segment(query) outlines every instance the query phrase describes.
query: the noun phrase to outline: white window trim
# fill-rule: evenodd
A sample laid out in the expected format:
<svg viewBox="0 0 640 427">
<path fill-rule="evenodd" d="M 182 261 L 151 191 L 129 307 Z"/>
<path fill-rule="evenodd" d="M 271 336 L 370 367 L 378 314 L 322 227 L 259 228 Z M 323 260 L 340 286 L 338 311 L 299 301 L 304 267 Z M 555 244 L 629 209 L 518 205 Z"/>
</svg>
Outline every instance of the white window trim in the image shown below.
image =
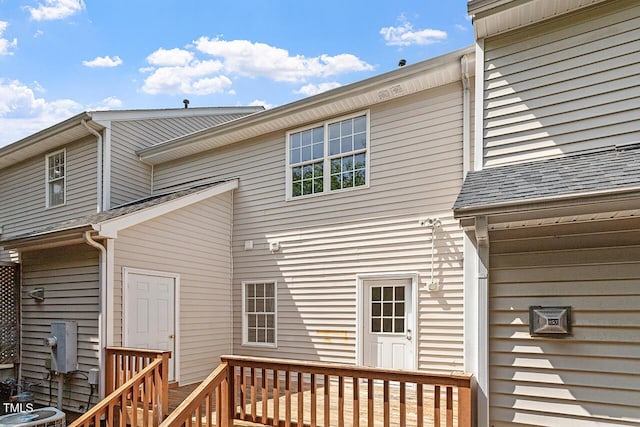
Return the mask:
<svg viewBox="0 0 640 427">
<path fill-rule="evenodd" d="M 257 280 L 255 281 L 243 281 L 242 284 L 242 346 L 268 348 L 277 348 L 278 336 L 278 282 L 275 280 Z M 248 331 L 246 305 L 246 285 L 265 284 L 268 283 L 272 283 L 274 287 L 274 343 L 264 343 L 248 342 Z"/>
<path fill-rule="evenodd" d="M 66 148 L 52 152 L 45 155 L 45 195 L 45 208 L 48 209 L 59 208 L 57 207 L 65 206 L 67 202 L 67 161 Z M 63 188 L 63 195 L 64 199 L 62 204 L 52 206 L 50 205 L 49 174 L 49 158 L 56 155 L 62 153 L 63 153 L 64 157 L 64 165 Z"/>
<path fill-rule="evenodd" d="M 326 120 L 302 127 L 287 131 L 285 135 L 285 166 L 286 170 L 285 197 L 286 201 L 300 200 L 332 194 L 336 194 L 370 188 L 370 110 L 363 110 L 355 113 Z M 330 124 L 365 115 L 366 117 L 365 178 L 365 184 L 360 186 L 331 190 L 330 185 L 331 182 L 330 163 L 331 158 L 341 157 L 342 155 L 329 156 L 328 127 Z M 324 126 L 324 154 L 322 159 L 317 159 L 317 161 L 322 160 L 324 165 L 323 184 L 323 192 L 297 196 L 293 197 L 291 188 L 292 168 L 290 165 L 290 135 L 296 133 L 319 127 Z"/>
</svg>

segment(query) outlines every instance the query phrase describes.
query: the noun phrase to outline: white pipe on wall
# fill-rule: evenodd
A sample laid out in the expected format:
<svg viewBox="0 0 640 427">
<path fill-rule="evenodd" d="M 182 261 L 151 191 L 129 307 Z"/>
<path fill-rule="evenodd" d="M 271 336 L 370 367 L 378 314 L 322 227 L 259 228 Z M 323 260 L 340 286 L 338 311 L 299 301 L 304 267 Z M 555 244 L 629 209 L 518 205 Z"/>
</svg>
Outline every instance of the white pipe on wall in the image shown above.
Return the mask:
<svg viewBox="0 0 640 427">
<path fill-rule="evenodd" d="M 82 119 L 81 122 L 82 126 L 86 129 L 93 135 L 96 137 L 97 147 L 97 173 L 96 171 L 97 179 L 97 186 L 96 190 L 97 194 L 96 196 L 97 202 L 96 211 L 100 213 L 103 209 L 103 140 L 102 135 L 87 125 L 86 120 Z"/>
<path fill-rule="evenodd" d="M 101 244 L 92 239 L 91 231 L 84 232 L 84 242 L 100 251 L 99 260 L 99 296 L 100 306 L 98 320 L 99 348 L 98 359 L 100 370 L 102 373 L 101 378 L 104 378 L 104 350 L 107 344 L 106 339 L 107 330 L 106 319 L 108 315 L 106 311 L 108 304 L 106 288 L 107 282 L 107 249 Z M 102 379 L 99 383 L 100 397 L 103 398 L 105 389 L 104 382 Z"/>
<path fill-rule="evenodd" d="M 470 96 L 469 60 L 467 55 L 463 55 L 461 58 L 461 79 L 463 91 L 463 110 L 462 114 L 463 148 L 463 163 L 462 161 L 463 178 L 466 177 L 467 172 L 471 170 L 471 149 L 470 126 L 471 119 Z"/>
</svg>

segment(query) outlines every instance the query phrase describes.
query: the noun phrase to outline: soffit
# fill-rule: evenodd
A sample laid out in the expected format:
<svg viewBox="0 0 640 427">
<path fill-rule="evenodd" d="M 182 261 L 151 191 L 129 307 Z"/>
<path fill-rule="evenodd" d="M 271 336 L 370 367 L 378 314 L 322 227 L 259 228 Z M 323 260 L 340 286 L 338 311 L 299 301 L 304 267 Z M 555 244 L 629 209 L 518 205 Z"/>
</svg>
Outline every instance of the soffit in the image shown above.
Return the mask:
<svg viewBox="0 0 640 427">
<path fill-rule="evenodd" d="M 560 16 L 608 0 L 477 0 L 468 3 L 468 13 L 473 16 L 474 28 L 476 39 L 481 39 Z"/>
<path fill-rule="evenodd" d="M 251 114 L 265 110 L 263 107 L 246 106 L 248 107 L 210 107 L 179 109 L 120 110 L 112 110 L 84 112 L 70 118 L 4 147 L 0 148 L 0 170 L 18 163 L 32 157 L 41 155 L 78 140 L 93 135 L 82 124 L 83 119 L 95 131 L 101 132 L 109 121 L 155 119 L 189 117 L 208 115 Z"/>
<path fill-rule="evenodd" d="M 82 113 L 71 118 L 2 148 L 0 148 L 0 169 L 6 168 L 32 157 L 40 155 L 72 142 L 91 135 L 91 134 L 82 124 L 82 120 L 86 120 L 88 125 L 95 130 L 100 131 L 103 127 L 90 121 L 91 117 L 86 113 Z"/>
<path fill-rule="evenodd" d="M 617 211 L 612 211 L 606 209 L 604 211 L 585 213 L 580 214 L 576 213 L 572 214 L 548 217 L 530 219 L 510 220 L 503 218 L 501 222 L 498 218 L 490 218 L 489 223 L 489 228 L 491 231 L 504 230 L 511 230 L 525 228 L 566 224 L 572 224 L 632 218 L 640 218 L 640 209 L 629 209 Z"/>
<path fill-rule="evenodd" d="M 152 164 L 158 164 L 273 132 L 289 129 L 373 106 L 380 103 L 451 83 L 460 81 L 461 68 L 460 60 L 463 55 L 473 55 L 474 49 L 469 47 L 436 58 L 411 65 L 368 79 L 292 103 L 258 113 L 207 129 L 190 135 L 165 142 L 137 152 L 141 159 Z M 473 60 L 469 69 L 474 70 Z"/>
</svg>

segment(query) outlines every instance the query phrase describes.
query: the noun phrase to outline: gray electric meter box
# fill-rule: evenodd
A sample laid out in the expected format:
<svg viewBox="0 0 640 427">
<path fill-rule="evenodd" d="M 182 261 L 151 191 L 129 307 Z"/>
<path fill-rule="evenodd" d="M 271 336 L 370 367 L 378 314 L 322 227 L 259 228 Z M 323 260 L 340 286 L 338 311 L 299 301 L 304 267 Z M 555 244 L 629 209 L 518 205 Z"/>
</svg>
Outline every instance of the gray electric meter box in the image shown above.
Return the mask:
<svg viewBox="0 0 640 427">
<path fill-rule="evenodd" d="M 566 336 L 571 334 L 571 306 L 559 307 L 551 307 L 531 306 L 529 310 L 530 332 L 531 336 L 554 336 L 559 337 Z"/>
<path fill-rule="evenodd" d="M 78 327 L 76 321 L 55 321 L 51 323 L 51 338 L 49 339 L 52 356 L 52 370 L 61 373 L 69 373 L 77 370 L 78 365 L 77 356 L 77 331 Z"/>
</svg>

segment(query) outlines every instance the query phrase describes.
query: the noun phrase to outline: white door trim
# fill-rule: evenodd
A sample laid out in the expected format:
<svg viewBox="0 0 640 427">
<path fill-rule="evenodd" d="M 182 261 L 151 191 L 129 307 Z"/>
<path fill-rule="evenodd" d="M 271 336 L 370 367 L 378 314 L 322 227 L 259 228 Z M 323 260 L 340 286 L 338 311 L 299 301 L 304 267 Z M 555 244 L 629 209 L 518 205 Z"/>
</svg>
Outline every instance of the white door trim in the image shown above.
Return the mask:
<svg viewBox="0 0 640 427">
<path fill-rule="evenodd" d="M 416 370 L 418 369 L 418 343 L 419 339 L 418 322 L 418 315 L 419 311 L 418 302 L 418 292 L 419 274 L 416 272 L 393 272 L 389 273 L 369 273 L 356 275 L 356 363 L 359 367 L 363 365 L 364 328 L 368 324 L 363 317 L 364 316 L 363 299 L 364 293 L 363 289 L 365 280 L 404 279 L 411 279 L 412 290 L 411 295 L 413 306 L 413 324 L 411 325 L 413 338 L 412 342 L 414 359 L 413 364 Z"/>
<path fill-rule="evenodd" d="M 180 330 L 180 275 L 176 273 L 165 272 L 125 267 L 122 270 L 122 300 L 122 336 L 123 346 L 126 346 L 127 338 L 127 319 L 125 313 L 127 313 L 127 301 L 129 299 L 125 297 L 127 292 L 127 286 L 129 282 L 129 275 L 134 274 L 154 276 L 169 278 L 174 279 L 175 286 L 174 305 L 174 350 L 171 356 L 174 362 L 174 381 L 179 383 L 180 377 Z"/>
</svg>

